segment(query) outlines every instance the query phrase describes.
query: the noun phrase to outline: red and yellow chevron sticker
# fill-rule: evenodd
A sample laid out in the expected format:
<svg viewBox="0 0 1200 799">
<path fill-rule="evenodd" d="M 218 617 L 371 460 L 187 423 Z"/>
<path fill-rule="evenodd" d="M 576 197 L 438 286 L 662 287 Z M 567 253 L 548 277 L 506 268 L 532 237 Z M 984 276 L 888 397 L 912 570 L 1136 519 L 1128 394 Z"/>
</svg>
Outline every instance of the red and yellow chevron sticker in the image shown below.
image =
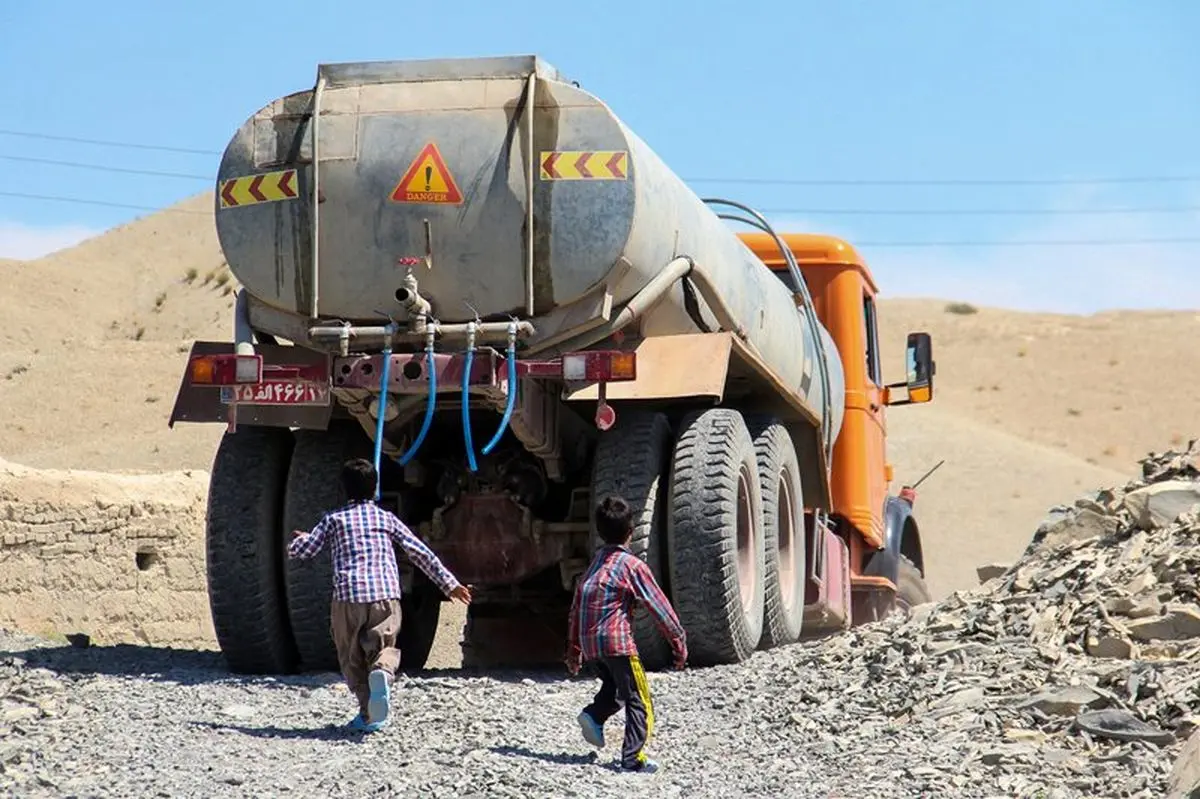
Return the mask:
<svg viewBox="0 0 1200 799">
<path fill-rule="evenodd" d="M 628 171 L 628 151 L 542 151 L 540 162 L 540 176 L 542 180 L 626 180 Z"/>
<path fill-rule="evenodd" d="M 298 195 L 295 187 L 296 177 L 296 169 L 290 169 L 254 175 L 242 176 L 225 180 L 219 185 L 220 208 L 228 208 L 295 199 Z"/>
</svg>

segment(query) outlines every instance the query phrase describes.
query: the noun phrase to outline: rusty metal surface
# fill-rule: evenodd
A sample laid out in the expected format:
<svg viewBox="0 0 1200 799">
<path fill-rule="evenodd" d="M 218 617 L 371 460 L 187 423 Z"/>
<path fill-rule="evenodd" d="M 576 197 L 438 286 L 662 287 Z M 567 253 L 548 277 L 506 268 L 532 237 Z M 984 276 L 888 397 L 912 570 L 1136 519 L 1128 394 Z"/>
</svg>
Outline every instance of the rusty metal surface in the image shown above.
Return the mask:
<svg viewBox="0 0 1200 799">
<path fill-rule="evenodd" d="M 520 506 L 505 494 L 490 493 L 486 494 L 463 494 L 453 506 L 436 511 L 428 536 L 429 543 L 450 570 L 464 583 L 486 585 L 513 585 L 557 564 L 572 550 L 572 536 L 556 533 L 548 533 L 543 522 L 534 519 L 530 511 Z"/>
<path fill-rule="evenodd" d="M 331 404 L 322 406 L 238 404 L 237 424 L 323 430 L 327 428 L 334 408 Z M 193 386 L 190 382 L 189 370 L 185 367 L 169 423 L 172 428 L 176 422 L 206 423 L 225 422 L 228 416 L 228 406 L 222 402 L 220 389 L 215 387 Z M 255 351 L 262 356 L 264 365 L 313 365 L 328 370 L 328 359 L 326 355 L 301 348 L 276 345 L 258 344 Z M 231 342 L 195 341 L 187 360 L 199 355 L 220 354 L 233 354 L 235 345 Z"/>
<path fill-rule="evenodd" d="M 606 400 L 653 399 L 682 397 L 709 398 L 718 402 L 723 396 L 730 363 L 731 334 L 679 334 L 645 339 L 637 343 L 637 380 L 610 383 L 606 385 Z M 598 386 L 592 385 L 581 387 L 568 386 L 566 400 L 598 400 Z"/>
<path fill-rule="evenodd" d="M 852 605 L 848 566 L 849 554 L 845 541 L 826 527 L 817 532 L 824 538 L 825 551 L 820 574 L 821 582 L 818 586 L 811 580 L 807 581 L 803 628 L 805 637 L 834 630 L 848 629 L 852 622 Z"/>
<path fill-rule="evenodd" d="M 384 311 L 403 321 L 406 312 L 394 295 L 410 267 L 443 322 L 461 322 L 473 317 L 472 306 L 485 318 L 525 317 L 527 170 L 538 169 L 543 151 L 628 153 L 625 180 L 540 180 L 533 187 L 533 291 L 539 340 L 551 340 L 566 328 L 582 329 L 627 301 L 676 255 L 688 255 L 715 288 L 749 341 L 784 384 L 817 409 L 822 408 L 821 381 L 816 379 L 815 345 L 785 284 L 758 261 L 737 237 L 600 99 L 567 82 L 550 66 L 533 57 L 326 65 L 319 127 L 320 195 L 320 313 L 323 319 L 378 320 Z M 251 304 L 251 317 L 269 333 L 296 329 L 294 318 L 306 316 L 312 287 L 304 285 L 311 272 L 311 90 L 294 94 L 267 105 L 236 133 L 221 160 L 219 180 L 295 166 L 298 199 L 217 209 L 217 232 L 232 271 L 259 301 L 279 313 L 271 316 Z M 405 172 L 430 141 L 435 143 L 463 197 L 461 205 L 395 203 L 388 198 Z M 684 289 L 679 283 L 641 321 L 640 331 L 646 338 L 701 331 L 685 308 Z M 840 360 L 826 333 L 835 430 L 840 428 L 844 384 Z M 535 71 L 533 164 L 528 162 L 527 75 Z M 433 243 L 433 268 L 403 266 L 425 255 L 424 220 L 430 221 Z M 712 312 L 701 298 L 698 316 L 710 330 L 718 326 Z"/>
</svg>

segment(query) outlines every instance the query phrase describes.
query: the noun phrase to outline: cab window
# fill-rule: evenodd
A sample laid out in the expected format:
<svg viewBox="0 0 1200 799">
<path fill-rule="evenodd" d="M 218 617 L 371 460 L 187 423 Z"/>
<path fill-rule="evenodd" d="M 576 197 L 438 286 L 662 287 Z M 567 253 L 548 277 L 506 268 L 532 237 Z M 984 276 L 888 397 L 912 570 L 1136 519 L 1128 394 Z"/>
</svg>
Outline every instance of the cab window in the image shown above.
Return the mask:
<svg viewBox="0 0 1200 799">
<path fill-rule="evenodd" d="M 863 303 L 864 339 L 866 343 L 866 350 L 865 354 L 867 375 L 876 386 L 882 386 L 882 378 L 879 354 L 879 344 L 875 304 L 872 296 L 864 294 Z"/>
</svg>

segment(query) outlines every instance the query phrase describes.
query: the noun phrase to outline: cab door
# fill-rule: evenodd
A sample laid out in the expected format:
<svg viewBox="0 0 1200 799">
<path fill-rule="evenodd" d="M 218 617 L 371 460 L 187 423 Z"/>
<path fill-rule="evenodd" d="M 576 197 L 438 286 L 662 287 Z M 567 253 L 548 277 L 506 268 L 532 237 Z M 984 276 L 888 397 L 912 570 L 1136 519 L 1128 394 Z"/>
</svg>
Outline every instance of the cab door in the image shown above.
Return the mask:
<svg viewBox="0 0 1200 799">
<path fill-rule="evenodd" d="M 864 289 L 862 298 L 865 350 L 864 354 L 866 371 L 865 389 L 867 404 L 868 419 L 864 433 L 865 450 L 864 454 L 870 505 L 874 514 L 882 514 L 888 490 L 886 454 L 886 418 L 883 397 L 884 384 L 879 349 L 879 340 L 876 303 L 874 297 Z"/>
</svg>

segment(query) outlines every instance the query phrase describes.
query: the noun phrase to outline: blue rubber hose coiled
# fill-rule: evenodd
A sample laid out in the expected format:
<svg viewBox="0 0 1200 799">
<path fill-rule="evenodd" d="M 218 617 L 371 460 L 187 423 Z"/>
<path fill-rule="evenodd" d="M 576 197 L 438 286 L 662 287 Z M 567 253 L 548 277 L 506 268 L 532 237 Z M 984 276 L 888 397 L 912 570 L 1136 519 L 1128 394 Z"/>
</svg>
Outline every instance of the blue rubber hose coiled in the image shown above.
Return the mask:
<svg viewBox="0 0 1200 799">
<path fill-rule="evenodd" d="M 484 455 L 488 455 L 500 441 L 507 428 L 515 407 L 516 391 L 516 361 L 515 344 L 510 341 L 507 352 L 508 395 L 506 399 L 506 406 L 499 427 L 493 437 L 481 450 Z"/>
<path fill-rule="evenodd" d="M 461 402 L 462 406 L 462 418 L 466 451 L 469 471 L 473 473 L 477 471 L 477 465 L 473 446 L 471 425 L 469 389 L 474 356 L 474 347 L 467 349 L 462 380 Z"/>
<path fill-rule="evenodd" d="M 392 351 L 390 345 L 383 348 L 379 399 L 378 400 L 376 431 L 374 445 L 374 467 L 377 475 L 375 491 L 375 501 L 379 500 L 381 496 L 381 485 L 382 481 L 381 470 L 383 435 L 389 384 L 391 357 Z"/>
<path fill-rule="evenodd" d="M 430 347 L 426 349 L 426 367 L 429 385 L 429 390 L 425 412 L 422 424 L 417 436 L 409 448 L 398 461 L 400 466 L 406 465 L 416 454 L 423 442 L 430 428 L 434 414 L 436 402 L 437 381 L 433 349 Z"/>
</svg>

